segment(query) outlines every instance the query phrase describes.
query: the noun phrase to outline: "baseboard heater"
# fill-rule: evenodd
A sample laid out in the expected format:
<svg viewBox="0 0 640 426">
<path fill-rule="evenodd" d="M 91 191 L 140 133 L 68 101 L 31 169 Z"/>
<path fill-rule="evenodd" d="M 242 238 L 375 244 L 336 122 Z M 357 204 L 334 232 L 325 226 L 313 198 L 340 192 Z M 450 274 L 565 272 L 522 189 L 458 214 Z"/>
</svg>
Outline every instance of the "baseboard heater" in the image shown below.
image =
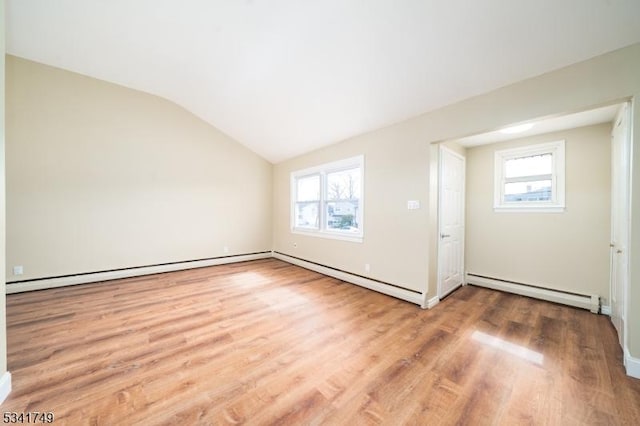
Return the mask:
<svg viewBox="0 0 640 426">
<path fill-rule="evenodd" d="M 552 289 L 485 276 L 470 273 L 466 273 L 466 283 L 474 285 L 526 296 L 539 299 L 572 306 L 589 310 L 593 313 L 598 313 L 600 309 L 600 303 L 598 295 L 591 295 L 575 293 Z"/>
<path fill-rule="evenodd" d="M 331 267 L 313 262 L 283 253 L 273 251 L 273 257 L 280 260 L 344 281 L 400 299 L 423 306 L 424 302 L 422 293 L 392 284 L 365 277 Z"/>
<path fill-rule="evenodd" d="M 47 289 L 74 285 L 106 281 L 176 271 L 254 260 L 269 258 L 272 256 L 270 251 L 231 255 L 211 258 L 172 262 L 162 264 L 139 266 L 102 271 L 90 272 L 62 276 L 41 278 L 12 282 L 8 282 L 6 286 L 6 294 L 10 294 L 30 291 Z"/>
</svg>

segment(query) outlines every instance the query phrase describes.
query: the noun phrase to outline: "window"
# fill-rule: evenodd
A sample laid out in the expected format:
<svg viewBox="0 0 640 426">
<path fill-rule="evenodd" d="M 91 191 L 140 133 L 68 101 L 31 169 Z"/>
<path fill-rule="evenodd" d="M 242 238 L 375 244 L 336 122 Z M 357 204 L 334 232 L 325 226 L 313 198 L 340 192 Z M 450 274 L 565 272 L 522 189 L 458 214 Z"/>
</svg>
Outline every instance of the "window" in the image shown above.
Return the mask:
<svg viewBox="0 0 640 426">
<path fill-rule="evenodd" d="M 363 182 L 364 156 L 351 158 L 291 173 L 291 227 L 293 232 L 354 241 L 362 241 L 363 231 L 362 221 L 363 213 Z"/>
<path fill-rule="evenodd" d="M 564 211 L 565 204 L 564 165 L 564 141 L 554 142 L 511 149 L 495 151 L 495 160 L 494 210 L 499 211 L 518 211 L 559 212 Z"/>
</svg>

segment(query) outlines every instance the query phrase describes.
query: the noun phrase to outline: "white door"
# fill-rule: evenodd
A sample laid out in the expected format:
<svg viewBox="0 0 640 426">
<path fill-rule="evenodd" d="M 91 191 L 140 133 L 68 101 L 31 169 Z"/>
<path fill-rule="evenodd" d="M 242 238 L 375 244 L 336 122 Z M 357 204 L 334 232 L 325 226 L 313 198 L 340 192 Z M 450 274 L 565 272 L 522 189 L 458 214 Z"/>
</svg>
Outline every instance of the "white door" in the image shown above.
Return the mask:
<svg viewBox="0 0 640 426">
<path fill-rule="evenodd" d="M 628 278 L 628 260 L 630 213 L 629 208 L 630 194 L 630 106 L 627 102 L 623 107 L 616 118 L 612 132 L 612 179 L 611 202 L 611 253 L 610 257 L 611 261 L 611 292 L 610 296 L 611 304 L 611 319 L 617 331 L 620 343 L 623 348 L 626 340 L 626 309 Z"/>
<path fill-rule="evenodd" d="M 439 180 L 439 234 L 438 257 L 438 297 L 442 298 L 463 283 L 464 279 L 464 206 L 465 158 L 440 145 Z"/>
</svg>

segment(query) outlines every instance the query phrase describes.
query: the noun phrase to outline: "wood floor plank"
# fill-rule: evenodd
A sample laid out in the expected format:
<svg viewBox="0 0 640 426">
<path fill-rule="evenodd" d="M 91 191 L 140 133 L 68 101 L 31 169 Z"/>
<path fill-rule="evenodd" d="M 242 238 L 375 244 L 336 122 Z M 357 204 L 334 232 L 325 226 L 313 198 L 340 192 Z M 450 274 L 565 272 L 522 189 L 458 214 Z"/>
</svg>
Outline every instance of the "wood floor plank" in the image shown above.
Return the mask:
<svg viewBox="0 0 640 426">
<path fill-rule="evenodd" d="M 581 310 L 467 285 L 453 293 L 433 309 L 429 310 L 273 259 L 262 260 L 18 294 L 7 295 L 8 363 L 13 379 L 13 391 L 3 405 L 3 411 L 54 411 L 57 424 L 79 425 L 150 424 L 354 424 L 413 425 L 436 424 L 640 424 L 640 381 L 624 375 L 621 352 L 610 319 Z"/>
</svg>

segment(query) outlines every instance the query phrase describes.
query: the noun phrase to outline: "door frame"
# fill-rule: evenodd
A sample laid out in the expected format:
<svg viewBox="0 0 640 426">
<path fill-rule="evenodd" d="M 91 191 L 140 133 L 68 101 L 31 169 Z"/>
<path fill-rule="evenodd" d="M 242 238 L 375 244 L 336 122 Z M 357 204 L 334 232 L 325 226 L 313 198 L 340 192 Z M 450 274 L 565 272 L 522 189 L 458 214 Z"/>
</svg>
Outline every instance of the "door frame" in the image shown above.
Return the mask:
<svg viewBox="0 0 640 426">
<path fill-rule="evenodd" d="M 443 295 L 442 291 L 441 268 L 441 260 L 442 252 L 440 248 L 442 240 L 440 236 L 442 232 L 442 192 L 443 158 L 442 154 L 444 151 L 462 160 L 462 170 L 463 174 L 462 185 L 462 204 L 461 202 L 463 231 L 460 237 L 460 248 L 461 252 L 460 256 L 462 267 L 462 281 L 461 285 L 466 285 L 465 252 L 465 243 L 466 221 L 465 211 L 466 207 L 466 157 L 439 143 L 438 150 L 438 183 L 437 187 L 438 191 L 437 212 L 438 219 L 437 222 L 437 273 L 436 277 L 437 285 L 437 298 L 440 300 L 450 293 Z"/>
<path fill-rule="evenodd" d="M 624 229 L 626 246 L 621 248 L 615 240 L 615 229 L 614 224 L 615 216 L 613 210 L 613 193 L 612 200 L 610 248 L 609 295 L 610 320 L 613 322 L 613 318 L 615 307 L 613 306 L 614 294 L 614 273 L 617 272 L 617 255 L 616 251 L 623 250 L 627 261 L 623 262 L 624 267 L 623 273 L 624 277 L 622 282 L 623 286 L 622 291 L 623 296 L 622 305 L 622 329 L 618 339 L 623 351 L 623 360 L 626 367 L 626 349 L 628 342 L 628 325 L 629 299 L 628 301 L 630 278 L 630 259 L 629 254 L 631 239 L 631 218 L 632 158 L 633 100 L 626 101 L 623 107 L 617 115 L 614 120 L 612 132 L 612 140 L 616 125 L 620 120 L 624 120 L 626 127 L 624 131 L 625 136 L 620 147 L 624 156 L 628 159 L 625 164 L 617 164 L 616 159 L 612 159 L 612 179 L 614 172 L 614 167 L 621 167 L 624 174 L 626 190 L 620 197 L 624 197 L 626 201 L 626 229 Z M 616 281 L 617 286 L 621 284 Z"/>
</svg>

